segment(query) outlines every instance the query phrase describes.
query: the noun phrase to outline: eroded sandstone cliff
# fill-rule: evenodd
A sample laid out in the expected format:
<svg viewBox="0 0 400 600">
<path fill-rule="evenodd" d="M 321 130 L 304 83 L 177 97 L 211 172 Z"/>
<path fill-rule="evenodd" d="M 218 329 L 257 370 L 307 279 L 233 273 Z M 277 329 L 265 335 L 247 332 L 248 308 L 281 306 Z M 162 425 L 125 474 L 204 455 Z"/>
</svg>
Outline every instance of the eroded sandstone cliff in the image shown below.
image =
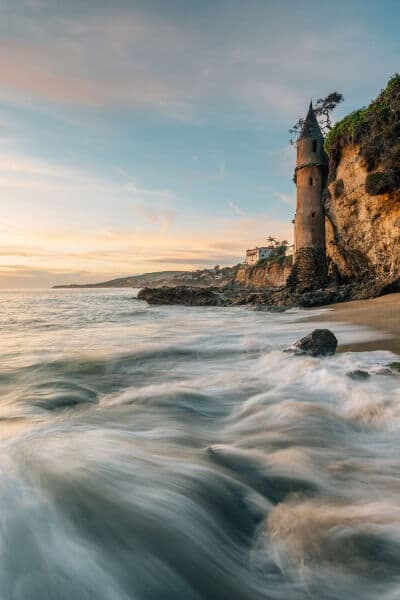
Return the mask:
<svg viewBox="0 0 400 600">
<path fill-rule="evenodd" d="M 234 284 L 240 287 L 254 289 L 274 288 L 284 286 L 291 271 L 292 263 L 292 257 L 287 257 L 280 261 L 272 262 L 259 266 L 253 266 L 249 267 L 244 265 L 238 269 L 233 281 Z"/>
<path fill-rule="evenodd" d="M 331 273 L 346 281 L 363 280 L 375 280 L 380 284 L 391 286 L 400 280 L 400 76 L 395 76 L 390 80 L 386 89 L 366 108 L 351 114 L 338 124 L 327 140 L 326 144 L 330 159 L 330 168 L 328 188 L 325 199 L 327 250 Z"/>
<path fill-rule="evenodd" d="M 336 177 L 328 186 L 329 192 L 325 200 L 326 222 L 327 255 L 343 279 L 348 280 L 374 277 L 384 282 L 391 283 L 400 277 L 400 191 L 373 195 L 366 192 L 366 181 L 368 173 L 358 145 L 349 145 L 343 149 L 336 171 Z M 380 166 L 382 172 L 384 166 Z"/>
</svg>

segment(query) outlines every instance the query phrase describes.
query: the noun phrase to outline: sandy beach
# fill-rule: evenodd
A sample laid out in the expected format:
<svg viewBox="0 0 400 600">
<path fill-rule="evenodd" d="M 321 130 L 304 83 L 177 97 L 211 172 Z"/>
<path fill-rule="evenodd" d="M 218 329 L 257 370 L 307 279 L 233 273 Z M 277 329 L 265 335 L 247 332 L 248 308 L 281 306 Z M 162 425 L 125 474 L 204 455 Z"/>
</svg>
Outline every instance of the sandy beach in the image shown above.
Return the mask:
<svg viewBox="0 0 400 600">
<path fill-rule="evenodd" d="M 368 342 L 341 345 L 338 351 L 348 351 L 389 350 L 400 355 L 400 293 L 394 293 L 377 298 L 337 304 L 329 306 L 330 310 L 320 316 L 318 320 L 327 324 L 330 322 L 348 322 L 356 325 L 365 326 L 383 333 L 382 340 L 378 338 Z"/>
</svg>

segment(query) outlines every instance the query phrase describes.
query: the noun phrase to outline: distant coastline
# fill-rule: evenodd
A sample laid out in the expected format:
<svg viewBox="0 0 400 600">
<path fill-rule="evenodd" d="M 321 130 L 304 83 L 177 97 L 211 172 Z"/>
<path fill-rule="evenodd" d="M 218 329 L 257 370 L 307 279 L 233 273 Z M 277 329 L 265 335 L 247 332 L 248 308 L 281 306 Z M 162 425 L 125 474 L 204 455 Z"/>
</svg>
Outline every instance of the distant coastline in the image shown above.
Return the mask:
<svg viewBox="0 0 400 600">
<path fill-rule="evenodd" d="M 141 287 L 144 285 L 154 285 L 160 282 L 168 282 L 175 277 L 185 273 L 185 271 L 160 271 L 162 272 L 145 273 L 145 274 L 129 276 L 110 280 L 104 282 L 80 284 L 65 284 L 53 286 L 53 289 L 68 288 L 122 288 Z"/>
<path fill-rule="evenodd" d="M 240 266 L 239 264 L 232 267 L 221 267 L 217 266 L 209 269 L 200 269 L 192 271 L 167 271 L 153 272 L 119 278 L 97 283 L 77 284 L 65 284 L 53 286 L 53 289 L 92 288 L 140 288 L 148 286 L 154 287 L 158 287 L 166 285 L 171 286 L 176 286 L 189 285 L 193 287 L 223 286 L 231 282 Z"/>
</svg>

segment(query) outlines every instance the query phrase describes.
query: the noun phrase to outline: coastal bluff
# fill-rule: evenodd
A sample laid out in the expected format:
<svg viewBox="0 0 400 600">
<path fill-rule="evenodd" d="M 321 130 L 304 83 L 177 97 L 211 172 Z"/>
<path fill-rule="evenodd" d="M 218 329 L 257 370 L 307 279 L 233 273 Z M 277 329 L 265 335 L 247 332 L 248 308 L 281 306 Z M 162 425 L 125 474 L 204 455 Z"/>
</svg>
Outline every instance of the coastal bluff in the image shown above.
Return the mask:
<svg viewBox="0 0 400 600">
<path fill-rule="evenodd" d="M 351 114 L 336 125 L 327 138 L 325 142 L 330 161 L 328 183 L 324 198 L 327 255 L 332 275 L 336 275 L 339 282 L 360 281 L 375 281 L 377 285 L 393 291 L 400 289 L 400 76 L 396 75 L 389 82 L 387 86 L 369 106 Z"/>
<path fill-rule="evenodd" d="M 219 295 L 215 302 L 226 304 L 255 304 L 268 307 L 315 306 L 376 297 L 391 292 L 400 291 L 400 75 L 396 75 L 389 80 L 386 87 L 370 105 L 352 113 L 337 123 L 329 133 L 324 142 L 324 148 L 328 161 L 326 184 L 322 192 L 326 254 L 326 276 L 314 278 L 314 271 L 301 270 L 296 257 L 293 268 L 288 256 L 284 261 L 263 261 L 253 266 L 242 265 L 237 268 L 230 282 L 225 282 L 223 301 Z M 175 292 L 169 296 L 179 303 L 184 303 Z M 315 176 L 309 176 L 311 184 Z M 145 293 L 151 297 L 151 290 Z"/>
<path fill-rule="evenodd" d="M 232 282 L 235 286 L 253 289 L 263 289 L 266 287 L 280 287 L 284 286 L 291 272 L 292 266 L 292 257 L 286 257 L 281 261 L 270 262 L 263 265 L 248 266 L 244 265 L 240 266 L 236 272 Z"/>
<path fill-rule="evenodd" d="M 336 178 L 329 184 L 325 204 L 327 243 L 327 255 L 330 262 L 332 273 L 336 272 L 340 281 L 347 281 L 365 279 L 375 279 L 383 284 L 395 286 L 399 284 L 400 272 L 400 188 L 389 192 L 377 193 L 369 191 L 366 181 L 369 175 L 367 168 L 360 152 L 360 146 L 350 144 L 343 147 L 342 155 L 337 167 Z M 386 166 L 379 165 L 380 170 L 375 173 L 381 173 Z"/>
</svg>

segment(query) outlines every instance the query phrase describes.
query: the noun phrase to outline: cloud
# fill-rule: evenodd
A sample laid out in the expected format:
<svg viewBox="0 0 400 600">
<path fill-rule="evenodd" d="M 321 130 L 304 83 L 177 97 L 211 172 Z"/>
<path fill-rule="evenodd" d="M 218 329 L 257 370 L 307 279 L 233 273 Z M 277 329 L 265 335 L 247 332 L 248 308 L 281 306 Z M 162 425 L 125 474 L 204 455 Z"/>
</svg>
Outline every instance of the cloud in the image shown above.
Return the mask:
<svg viewBox="0 0 400 600">
<path fill-rule="evenodd" d="M 153 207 L 143 204 L 137 204 L 134 208 L 135 212 L 140 215 L 149 223 L 155 225 L 159 225 L 161 230 L 165 231 L 170 229 L 176 217 L 176 210 L 172 209 L 164 208 L 157 208 Z"/>
<path fill-rule="evenodd" d="M 78 21 L 73 14 L 63 18 L 41 15 L 41 22 L 19 16 L 9 19 L 9 23 L 13 22 L 19 35 L 11 37 L 4 30 L 0 45 L 0 80 L 3 90 L 25 96 L 69 104 L 96 106 L 118 104 L 153 106 L 161 110 L 168 104 L 179 104 L 176 83 L 178 71 L 174 77 L 174 61 L 180 56 L 179 78 L 185 78 L 189 68 L 184 66 L 187 47 L 195 42 L 193 30 L 186 32 L 167 21 L 130 11 L 124 14 L 101 15 L 101 10 L 98 16 L 92 12 Z"/>
<path fill-rule="evenodd" d="M 0 267 L 0 288 L 5 289 L 33 288 L 34 289 L 53 286 L 53 285 L 69 283 L 95 283 L 96 280 L 91 273 L 80 271 L 64 271 L 60 272 L 43 269 L 20 266 L 14 266 L 7 271 Z M 112 274 L 107 273 L 103 273 L 101 279 L 103 281 L 112 278 Z"/>
<path fill-rule="evenodd" d="M 338 9 L 336 17 L 325 23 L 318 3 L 308 3 L 314 19 L 310 22 L 307 11 L 255 1 L 245 9 L 242 2 L 222 0 L 203 12 L 199 20 L 194 3 L 188 3 L 186 20 L 169 6 L 161 5 L 156 12 L 136 2 L 114 2 L 110 5 L 96 2 L 96 11 L 70 1 L 56 13 L 50 9 L 51 3 L 39 3 L 40 10 L 30 10 L 25 15 L 10 2 L 6 2 L 0 32 L 0 87 L 6 96 L 44 100 L 68 105 L 149 107 L 178 119 L 196 120 L 200 112 L 206 112 L 212 104 L 218 104 L 223 111 L 227 103 L 293 116 L 306 104 L 310 93 L 322 93 L 332 81 L 349 81 L 356 67 L 358 73 L 379 70 L 379 56 L 364 56 L 369 33 L 360 21 L 357 25 L 344 25 L 340 18 L 345 8 Z"/>
<path fill-rule="evenodd" d="M 242 260 L 246 248 L 263 242 L 268 234 L 272 233 L 278 237 L 288 237 L 288 224 L 273 218 L 267 212 L 249 216 L 233 201 L 227 202 L 232 211 L 222 216 L 183 211 L 179 207 L 180 200 L 167 189 L 147 189 L 121 170 L 114 179 L 100 175 L 5 151 L 0 152 L 0 185 L 5 201 L 0 208 L 0 280 L 3 287 L 12 275 L 22 277 L 21 272 L 28 273 L 30 282 L 34 282 L 36 273 L 54 273 L 56 282 L 60 273 L 91 273 L 95 279 L 161 269 L 168 264 L 170 268 L 194 269 L 212 264 L 233 264 Z M 37 281 L 44 282 L 43 276 L 39 274 Z"/>
<path fill-rule="evenodd" d="M 11 227 L 18 222 L 21 228 L 40 229 L 44 222 L 50 232 L 53 226 L 57 232 L 66 221 L 76 230 L 83 228 L 120 227 L 127 219 L 135 222 L 137 227 L 150 228 L 159 231 L 169 227 L 174 220 L 176 196 L 167 189 L 151 189 L 141 186 L 133 178 L 127 178 L 123 173 L 113 177 L 109 174 L 101 174 L 63 166 L 43 159 L 36 159 L 4 150 L 0 148 L 0 186 L 4 201 L 0 207 L 1 224 Z"/>
<path fill-rule="evenodd" d="M 228 205 L 232 210 L 234 214 L 239 216 L 243 216 L 245 213 L 237 204 L 229 200 Z"/>
<path fill-rule="evenodd" d="M 275 196 L 279 201 L 280 202 L 286 205 L 293 207 L 295 206 L 296 200 L 295 194 L 287 194 L 279 192 L 275 192 Z"/>
<path fill-rule="evenodd" d="M 215 264 L 231 265 L 243 260 L 245 248 L 264 242 L 267 235 L 272 234 L 283 239 L 290 237 L 290 226 L 285 222 L 274 219 L 265 212 L 251 217 L 232 216 L 223 218 L 200 217 L 195 225 L 188 220 L 183 228 L 180 221 L 163 230 L 109 229 L 90 232 L 39 228 L 33 230 L 20 228 L 2 229 L 3 244 L 0 250 L 0 287 L 6 287 L 10 282 L 10 277 L 29 277 L 31 285 L 45 282 L 42 275 L 45 271 L 49 285 L 59 282 L 62 273 L 70 283 L 70 273 L 84 273 L 86 279 L 95 280 L 163 269 L 167 264 L 170 269 L 183 268 L 190 270 Z M 83 280 L 79 275 L 78 282 Z"/>
</svg>

